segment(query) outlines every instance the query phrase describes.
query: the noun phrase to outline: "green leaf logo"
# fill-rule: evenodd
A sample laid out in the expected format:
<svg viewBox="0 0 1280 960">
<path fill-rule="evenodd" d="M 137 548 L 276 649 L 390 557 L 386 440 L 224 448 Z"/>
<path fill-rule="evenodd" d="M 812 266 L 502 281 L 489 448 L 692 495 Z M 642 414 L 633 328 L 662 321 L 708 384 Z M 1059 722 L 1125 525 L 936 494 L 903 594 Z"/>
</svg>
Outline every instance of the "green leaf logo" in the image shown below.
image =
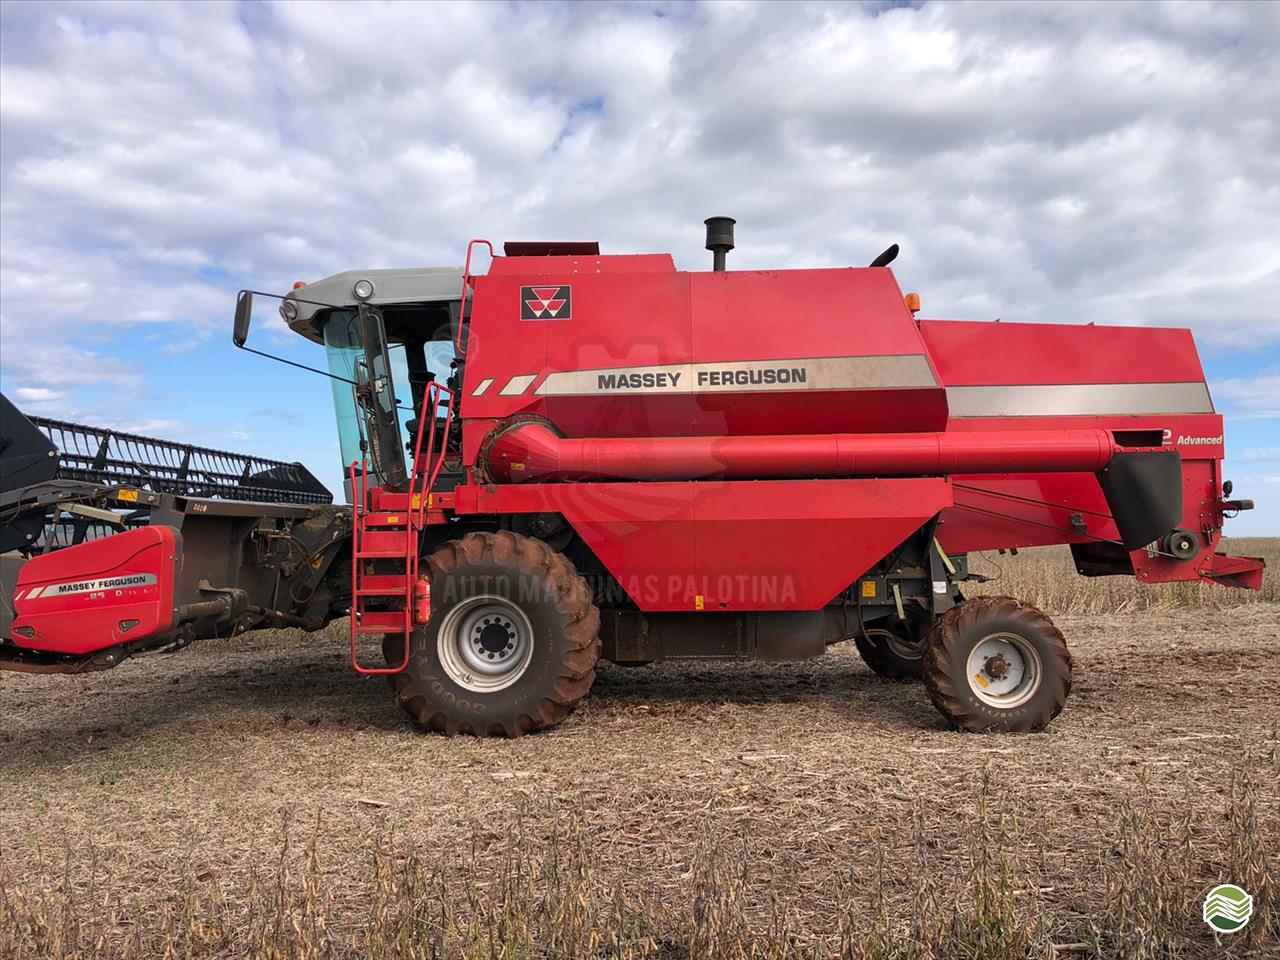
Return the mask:
<svg viewBox="0 0 1280 960">
<path fill-rule="evenodd" d="M 1253 898 L 1242 888 L 1233 884 L 1228 883 L 1216 886 L 1209 891 L 1203 903 L 1203 920 L 1217 932 L 1230 933 L 1238 931 L 1248 923 L 1252 915 L 1254 906 Z"/>
</svg>

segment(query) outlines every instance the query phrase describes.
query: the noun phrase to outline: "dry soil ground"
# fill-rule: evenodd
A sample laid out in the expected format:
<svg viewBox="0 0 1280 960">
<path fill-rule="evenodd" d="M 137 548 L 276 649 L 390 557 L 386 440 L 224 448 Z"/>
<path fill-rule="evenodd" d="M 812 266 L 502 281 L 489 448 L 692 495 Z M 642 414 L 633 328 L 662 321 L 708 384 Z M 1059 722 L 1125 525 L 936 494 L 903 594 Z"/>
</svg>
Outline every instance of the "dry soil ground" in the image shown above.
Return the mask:
<svg viewBox="0 0 1280 960">
<path fill-rule="evenodd" d="M 111 672 L 72 678 L 0 675 L 0 870 L 10 890 L 55 888 L 65 868 L 82 893 L 94 873 L 125 931 L 156 921 L 152 909 L 193 884 L 237 905 L 257 875 L 275 870 L 285 821 L 298 850 L 314 837 L 319 870 L 332 892 L 331 933 L 357 939 L 366 908 L 370 850 L 377 844 L 482 878 L 519 844 L 537 852 L 552 832 L 570 834 L 591 850 L 593 875 L 629 890 L 644 887 L 673 909 L 684 909 L 695 859 L 717 849 L 745 870 L 739 904 L 748 921 L 766 927 L 779 909 L 800 944 L 833 933 L 850 910 L 870 916 L 876 889 L 888 900 L 874 907 L 895 923 L 908 915 L 924 881 L 945 900 L 972 866 L 980 800 L 989 807 L 986 834 L 1010 865 L 1019 910 L 1039 921 L 1044 940 L 1097 955 L 1113 911 L 1105 888 L 1124 881 L 1123 848 L 1136 834 L 1182 868 L 1183 953 L 1190 956 L 1244 955 L 1244 948 L 1215 943 L 1197 917 L 1199 895 L 1241 862 L 1240 829 L 1280 861 L 1280 744 L 1280 602 L 1216 609 L 1177 608 L 1056 617 L 1076 656 L 1076 683 L 1066 710 L 1043 735 L 988 737 L 947 732 L 921 685 L 881 681 L 843 644 L 816 661 L 787 665 L 677 663 L 637 669 L 603 666 L 589 701 L 557 731 L 513 741 L 450 740 L 414 733 L 401 719 L 383 681 L 356 678 L 345 665 L 340 629 L 314 636 L 284 630 L 202 643 L 172 656 L 137 659 Z M 1246 787 L 1255 806 L 1251 828 L 1232 805 Z"/>
</svg>

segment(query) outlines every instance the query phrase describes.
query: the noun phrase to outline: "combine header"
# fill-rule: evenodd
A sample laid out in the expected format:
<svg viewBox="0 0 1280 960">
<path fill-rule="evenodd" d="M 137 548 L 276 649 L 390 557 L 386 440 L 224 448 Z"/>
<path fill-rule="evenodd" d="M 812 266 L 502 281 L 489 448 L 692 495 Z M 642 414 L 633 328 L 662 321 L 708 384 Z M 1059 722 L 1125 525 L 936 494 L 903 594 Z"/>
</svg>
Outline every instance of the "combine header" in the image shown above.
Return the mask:
<svg viewBox="0 0 1280 960">
<path fill-rule="evenodd" d="M 388 675 L 397 700 L 418 726 L 448 733 L 515 736 L 557 724 L 590 689 L 598 659 L 633 665 L 672 657 L 802 659 L 851 639 L 872 669 L 888 677 L 922 677 L 934 704 L 954 727 L 1018 732 L 1043 728 L 1065 705 L 1072 664 L 1063 636 L 1043 613 L 1011 597 L 964 598 L 972 552 L 1068 543 L 1082 576 L 1126 575 L 1151 583 L 1202 580 L 1257 590 L 1263 562 L 1219 553 L 1224 517 L 1251 507 L 1222 479 L 1223 431 L 1187 330 L 920 320 L 889 269 L 896 245 L 863 269 L 726 271 L 734 221 L 707 220 L 712 272 L 677 272 L 669 255 L 601 255 L 595 243 L 507 243 L 502 257 L 484 240 L 470 243 L 464 268 L 349 271 L 273 299 L 295 332 L 326 348 L 350 510 L 313 502 L 319 487 L 302 468 L 127 438 L 152 454 L 145 464 L 82 427 L 83 445 L 54 437 L 58 469 L 30 479 L 8 464 L 0 487 L 14 611 L 0 666 L 61 670 L 105 667 L 136 651 L 270 622 L 313 626 L 348 615 L 354 670 Z M 233 341 L 246 350 L 255 300 L 268 294 L 240 292 Z M 363 637 L 381 638 L 383 659 L 372 664 Z M 491 255 L 485 275 L 470 272 L 477 248 Z M 90 539 L 85 531 L 102 524 L 119 533 Z"/>
<path fill-rule="evenodd" d="M 0 638 L 0 668 L 32 672 L 79 672 L 106 669 L 141 651 L 185 645 L 195 639 L 266 625 L 296 625 L 316 629 L 328 622 L 339 584 L 323 583 L 334 556 L 344 548 L 350 521 L 348 510 L 331 506 L 332 496 L 304 466 L 37 417 L 25 417 L 0 395 Z"/>
</svg>

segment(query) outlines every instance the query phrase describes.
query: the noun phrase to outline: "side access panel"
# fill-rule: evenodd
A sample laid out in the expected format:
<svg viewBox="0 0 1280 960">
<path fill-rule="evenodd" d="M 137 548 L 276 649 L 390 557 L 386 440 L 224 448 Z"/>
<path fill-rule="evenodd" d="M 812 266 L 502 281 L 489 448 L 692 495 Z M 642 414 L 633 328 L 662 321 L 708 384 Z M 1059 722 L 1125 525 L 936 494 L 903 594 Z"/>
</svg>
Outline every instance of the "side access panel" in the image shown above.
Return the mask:
<svg viewBox="0 0 1280 960">
<path fill-rule="evenodd" d="M 558 513 L 563 515 L 642 611 L 813 611 L 821 608 L 953 501 L 949 482 L 941 478 L 708 482 L 540 484 L 460 488 L 455 491 L 458 512 L 491 514 Z"/>
</svg>

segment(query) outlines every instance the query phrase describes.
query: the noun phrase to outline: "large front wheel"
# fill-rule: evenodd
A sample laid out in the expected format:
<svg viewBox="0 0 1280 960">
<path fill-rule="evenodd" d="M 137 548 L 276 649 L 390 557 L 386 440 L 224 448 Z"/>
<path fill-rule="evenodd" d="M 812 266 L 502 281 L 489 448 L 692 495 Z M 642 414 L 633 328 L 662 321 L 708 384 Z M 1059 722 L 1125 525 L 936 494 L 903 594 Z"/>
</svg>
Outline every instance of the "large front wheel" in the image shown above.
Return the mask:
<svg viewBox="0 0 1280 960">
<path fill-rule="evenodd" d="M 428 557 L 432 591 L 432 614 L 428 623 L 415 632 L 409 668 L 391 678 L 397 699 L 418 727 L 443 733 L 512 737 L 557 725 L 590 690 L 599 653 L 599 613 L 584 582 L 566 558 L 538 540 L 508 532 L 473 533 L 443 546 Z M 399 662 L 402 655 L 399 638 L 388 637 L 384 647 L 389 662 Z"/>
</svg>

